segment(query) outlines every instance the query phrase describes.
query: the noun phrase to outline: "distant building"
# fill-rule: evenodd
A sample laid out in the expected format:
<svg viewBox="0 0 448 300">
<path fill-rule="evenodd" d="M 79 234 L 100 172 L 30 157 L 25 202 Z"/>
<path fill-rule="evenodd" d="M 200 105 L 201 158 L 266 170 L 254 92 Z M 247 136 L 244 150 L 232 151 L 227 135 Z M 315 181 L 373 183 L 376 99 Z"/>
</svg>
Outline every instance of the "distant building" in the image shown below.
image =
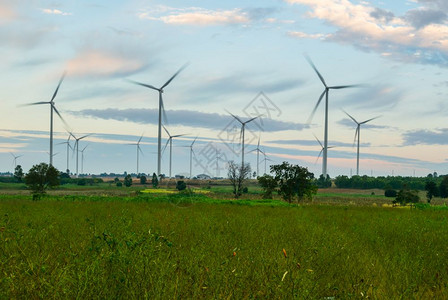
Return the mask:
<svg viewBox="0 0 448 300">
<path fill-rule="evenodd" d="M 204 180 L 208 180 L 212 178 L 208 175 L 206 174 L 205 174 L 200 174 L 196 176 L 197 179 Z"/>
</svg>

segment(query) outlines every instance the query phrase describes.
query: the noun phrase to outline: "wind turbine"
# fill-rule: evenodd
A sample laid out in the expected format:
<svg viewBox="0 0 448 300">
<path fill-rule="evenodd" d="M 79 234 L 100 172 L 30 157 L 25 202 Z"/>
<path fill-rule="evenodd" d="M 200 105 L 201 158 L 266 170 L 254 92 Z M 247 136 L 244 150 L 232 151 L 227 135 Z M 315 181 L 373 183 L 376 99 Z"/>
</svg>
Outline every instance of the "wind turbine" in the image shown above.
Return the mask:
<svg viewBox="0 0 448 300">
<path fill-rule="evenodd" d="M 218 147 L 215 147 L 216 165 L 216 176 L 218 179 L 219 175 L 219 164 L 218 166 L 219 160 L 223 161 L 227 161 L 222 158 L 223 154 L 224 153 L 220 153 L 220 149 L 219 151 Z"/>
<path fill-rule="evenodd" d="M 143 154 L 143 153 L 140 147 L 140 143 L 142 139 L 143 135 L 139 138 L 139 139 L 137 143 L 131 143 L 127 145 L 135 145 L 137 149 L 136 152 L 137 150 L 137 176 L 139 173 L 139 152 Z"/>
<path fill-rule="evenodd" d="M 85 138 L 89 136 L 90 134 L 85 135 L 78 138 L 72 133 L 70 131 L 70 135 L 75 139 L 74 151 L 76 151 L 76 178 L 78 178 L 78 166 L 79 158 L 78 160 L 79 148 L 79 142 L 80 140 Z"/>
<path fill-rule="evenodd" d="M 266 154 L 267 153 L 263 152 L 264 158 L 261 162 L 265 161 L 264 162 L 264 170 L 265 168 L 264 174 L 268 174 L 266 173 L 267 169 L 267 164 L 266 166 L 267 161 L 274 161 L 270 159 L 269 159 Z"/>
<path fill-rule="evenodd" d="M 319 144 L 321 147 L 321 151 L 320 151 L 315 163 L 317 163 L 317 162 L 321 155 L 324 150 L 324 147 L 321 142 L 316 136 L 316 135 L 313 134 L 316 140 Z M 331 149 L 329 148 L 334 148 L 334 146 L 331 146 L 327 148 Z"/>
<path fill-rule="evenodd" d="M 192 158 L 194 153 L 193 146 L 196 140 L 197 140 L 197 136 L 189 146 L 184 146 L 182 147 L 186 147 L 190 148 L 190 178 L 189 176 L 190 180 L 192 177 Z"/>
<path fill-rule="evenodd" d="M 70 144 L 70 142 L 71 134 L 69 134 L 67 141 L 59 143 L 57 144 L 67 144 L 67 167 L 66 171 L 69 172 L 69 149 L 73 149 Z"/>
<path fill-rule="evenodd" d="M 83 170 L 84 156 L 84 152 L 88 146 L 87 144 L 81 151 L 80 151 L 82 155 L 81 166 L 81 173 L 84 174 Z"/>
<path fill-rule="evenodd" d="M 364 121 L 363 122 L 359 122 L 353 117 L 345 111 L 343 112 L 349 117 L 357 124 L 357 128 L 356 128 L 354 141 L 355 143 L 357 139 L 357 168 L 356 175 L 359 175 L 359 159 L 360 141 L 360 131 L 361 125 L 365 124 L 371 121 L 380 117 L 380 116 L 375 117 Z"/>
<path fill-rule="evenodd" d="M 327 175 L 327 161 L 328 139 L 328 105 L 329 91 L 332 89 L 342 89 L 356 87 L 360 85 L 354 85 L 332 86 L 328 86 L 325 81 L 322 75 L 321 75 L 312 61 L 306 54 L 305 57 L 318 76 L 325 88 L 318 100 L 307 122 L 310 123 L 316 111 L 324 96 L 325 96 L 325 116 L 324 137 L 323 156 L 322 173 L 325 179 Z"/>
<path fill-rule="evenodd" d="M 53 163 L 53 111 L 57 114 L 67 128 L 69 127 L 59 112 L 56 108 L 54 101 L 55 98 L 61 85 L 66 73 L 64 72 L 60 79 L 60 80 L 54 93 L 50 101 L 46 102 L 38 102 L 26 104 L 23 106 L 29 106 L 45 104 L 50 104 L 50 153 L 49 151 L 50 159 L 50 165 L 54 164 Z"/>
<path fill-rule="evenodd" d="M 257 176 L 259 176 L 259 154 L 260 152 L 264 154 L 264 153 L 260 148 L 260 135 L 259 137 L 257 146 L 258 147 L 248 152 L 250 153 L 251 152 L 257 151 Z"/>
<path fill-rule="evenodd" d="M 188 66 L 188 63 L 182 66 L 172 77 L 159 88 L 155 87 L 151 85 L 138 82 L 137 81 L 129 80 L 132 83 L 148 88 L 155 90 L 159 92 L 159 103 L 158 126 L 158 149 L 157 168 L 158 176 L 162 175 L 161 174 L 161 159 L 162 155 L 161 151 L 162 121 L 162 112 L 163 114 L 163 118 L 166 120 L 165 110 L 164 107 L 162 95 L 164 91 L 164 88 L 169 85 L 172 80 L 184 69 Z"/>
<path fill-rule="evenodd" d="M 17 155 L 17 156 L 11 152 L 10 153 L 13 157 L 14 170 L 17 166 L 17 159 L 23 156 L 24 155 Z"/>
<path fill-rule="evenodd" d="M 172 164 L 172 144 L 173 138 L 177 138 L 178 137 L 186 135 L 184 134 L 174 135 L 172 136 L 166 128 L 166 127 L 162 125 L 164 129 L 168 135 L 169 137 L 165 146 L 163 150 L 163 152 L 164 152 L 169 142 L 170 146 L 170 152 L 169 169 L 169 178 L 171 178 Z"/>
<path fill-rule="evenodd" d="M 228 113 L 232 116 L 239 122 L 241 123 L 241 131 L 240 138 L 242 137 L 241 142 L 242 140 L 242 152 L 241 150 L 242 158 L 242 169 L 244 166 L 244 161 L 245 137 L 245 128 L 246 124 L 247 124 L 261 116 L 258 116 L 254 117 L 244 122 L 241 119 L 234 115 L 230 113 Z"/>
</svg>

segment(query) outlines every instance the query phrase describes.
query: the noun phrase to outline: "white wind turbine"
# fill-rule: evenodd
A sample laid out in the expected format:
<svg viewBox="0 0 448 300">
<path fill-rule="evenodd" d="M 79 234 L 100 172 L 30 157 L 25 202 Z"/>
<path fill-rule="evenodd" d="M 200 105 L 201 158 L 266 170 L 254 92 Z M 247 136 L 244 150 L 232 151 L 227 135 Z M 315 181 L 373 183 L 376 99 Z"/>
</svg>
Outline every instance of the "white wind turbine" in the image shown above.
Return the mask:
<svg viewBox="0 0 448 300">
<path fill-rule="evenodd" d="M 165 112 L 162 95 L 164 91 L 164 88 L 169 85 L 172 80 L 184 69 L 188 66 L 188 63 L 182 66 L 172 77 L 159 88 L 155 87 L 151 85 L 138 82 L 137 81 L 129 80 L 132 83 L 148 88 L 155 90 L 159 92 L 159 102 L 158 125 L 158 149 L 157 156 L 158 154 L 157 163 L 157 170 L 158 174 L 156 175 L 160 176 L 161 174 L 161 165 L 162 149 L 161 145 L 162 131 L 162 114 L 165 121 L 166 121 L 166 117 Z"/>
<path fill-rule="evenodd" d="M 232 116 L 240 123 L 241 123 L 241 131 L 240 135 L 242 147 L 241 153 L 242 155 L 242 165 L 240 166 L 244 167 L 244 160 L 245 142 L 245 128 L 246 124 L 247 124 L 261 116 L 254 117 L 244 122 L 241 119 L 234 115 L 230 113 L 228 113 Z"/>
<path fill-rule="evenodd" d="M 361 85 L 354 85 L 332 86 L 328 86 L 325 81 L 323 77 L 319 72 L 312 61 L 309 57 L 305 55 L 305 57 L 318 76 L 325 88 L 318 100 L 307 122 L 310 123 L 316 111 L 324 96 L 325 96 L 325 116 L 324 135 L 323 156 L 322 173 L 325 179 L 327 175 L 327 165 L 328 135 L 328 105 L 329 91 L 332 89 L 341 89 L 357 87 Z"/>
<path fill-rule="evenodd" d="M 10 152 L 10 153 L 13 157 L 13 161 L 14 169 L 14 171 L 17 166 L 17 159 L 23 156 L 24 155 L 17 155 L 17 157 L 14 153 Z"/>
<path fill-rule="evenodd" d="M 317 163 L 317 162 L 319 159 L 321 155 L 324 150 L 324 147 L 321 142 L 316 136 L 316 135 L 313 134 L 316 140 L 319 144 L 321 147 L 321 149 L 317 158 L 316 159 L 315 163 Z M 330 146 L 327 148 L 331 149 L 329 148 L 334 148 L 334 146 Z"/>
<path fill-rule="evenodd" d="M 88 146 L 87 144 L 81 151 L 80 149 L 81 155 L 82 153 L 81 166 L 81 174 L 84 174 L 83 170 L 84 158 L 84 152 Z"/>
<path fill-rule="evenodd" d="M 163 152 L 164 152 L 169 142 L 170 146 L 170 151 L 169 168 L 169 178 L 171 178 L 172 170 L 172 142 L 174 138 L 180 137 L 186 135 L 184 134 L 173 135 L 173 137 L 166 128 L 167 127 L 163 126 L 164 130 L 165 130 L 169 137 L 165 146 L 163 150 Z"/>
<path fill-rule="evenodd" d="M 219 161 L 228 162 L 224 159 L 223 158 L 224 154 L 217 148 L 219 147 L 215 147 L 215 155 L 216 171 L 216 176 L 218 179 L 219 175 Z"/>
<path fill-rule="evenodd" d="M 127 145 L 132 145 L 136 146 L 137 156 L 136 155 L 137 159 L 137 163 L 136 161 L 137 167 L 137 176 L 139 173 L 139 154 L 140 152 L 143 156 L 143 153 L 140 147 L 140 143 L 142 139 L 143 135 L 142 135 L 137 142 L 138 143 L 131 143 Z"/>
<path fill-rule="evenodd" d="M 345 111 L 343 112 L 349 117 L 357 124 L 357 129 L 356 127 L 354 142 L 358 141 L 357 142 L 357 166 L 356 175 L 359 175 L 359 162 L 360 144 L 360 131 L 361 125 L 365 124 L 380 117 L 380 116 L 375 117 L 362 122 L 359 122 L 353 117 Z"/>
<path fill-rule="evenodd" d="M 73 149 L 70 144 L 70 142 L 71 134 L 69 134 L 68 138 L 65 142 L 57 143 L 60 144 L 65 144 L 67 145 L 67 149 L 66 166 L 67 166 L 66 171 L 69 172 L 69 150 L 72 149 Z"/>
<path fill-rule="evenodd" d="M 186 147 L 190 148 L 190 175 L 189 177 L 191 180 L 192 176 L 192 160 L 194 153 L 193 146 L 197 139 L 197 136 L 189 146 L 183 146 L 181 147 Z"/>
<path fill-rule="evenodd" d="M 54 101 L 55 98 L 61 85 L 66 73 L 64 72 L 60 79 L 60 80 L 54 93 L 50 101 L 46 102 L 38 102 L 26 104 L 23 106 L 29 106 L 45 104 L 50 104 L 50 150 L 49 154 L 50 158 L 50 165 L 54 164 L 53 163 L 53 116 L 53 112 L 55 112 L 63 122 L 67 129 L 69 127 L 68 126 L 64 119 L 62 117 L 59 112 L 56 108 Z"/>
<path fill-rule="evenodd" d="M 75 139 L 75 143 L 74 148 L 73 148 L 76 153 L 76 177 L 77 179 L 79 174 L 78 171 L 78 167 L 79 157 L 78 155 L 80 151 L 79 150 L 79 142 L 80 140 L 85 138 L 91 135 L 89 134 L 85 135 L 78 138 L 72 133 L 70 131 L 70 135 Z"/>
<path fill-rule="evenodd" d="M 266 173 L 267 171 L 267 161 L 274 161 L 270 159 L 269 159 L 266 154 L 267 153 L 263 152 L 264 158 L 261 162 L 264 162 L 264 167 L 265 171 L 264 169 L 264 174 L 268 174 Z"/>
<path fill-rule="evenodd" d="M 260 148 L 260 135 L 259 137 L 257 146 L 258 147 L 248 152 L 250 153 L 251 152 L 257 151 L 257 176 L 259 176 L 259 153 L 261 152 L 263 155 L 264 153 Z"/>
</svg>

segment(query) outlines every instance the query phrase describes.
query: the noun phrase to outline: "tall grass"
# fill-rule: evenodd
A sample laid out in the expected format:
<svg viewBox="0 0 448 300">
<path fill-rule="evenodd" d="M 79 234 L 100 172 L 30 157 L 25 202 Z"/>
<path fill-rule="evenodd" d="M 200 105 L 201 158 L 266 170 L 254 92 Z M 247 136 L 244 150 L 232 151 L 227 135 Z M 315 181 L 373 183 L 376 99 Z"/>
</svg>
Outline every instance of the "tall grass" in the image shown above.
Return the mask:
<svg viewBox="0 0 448 300">
<path fill-rule="evenodd" d="M 448 220 L 448 210 L 418 210 L 365 207 L 319 206 L 279 207 L 197 203 L 189 205 L 174 205 L 166 202 L 114 201 L 68 198 L 57 202 L 52 198 L 36 202 L 6 196 L 0 203 L 0 298 L 245 298 L 360 298 L 365 297 L 386 299 L 401 298 L 447 298 L 448 268 Z"/>
</svg>

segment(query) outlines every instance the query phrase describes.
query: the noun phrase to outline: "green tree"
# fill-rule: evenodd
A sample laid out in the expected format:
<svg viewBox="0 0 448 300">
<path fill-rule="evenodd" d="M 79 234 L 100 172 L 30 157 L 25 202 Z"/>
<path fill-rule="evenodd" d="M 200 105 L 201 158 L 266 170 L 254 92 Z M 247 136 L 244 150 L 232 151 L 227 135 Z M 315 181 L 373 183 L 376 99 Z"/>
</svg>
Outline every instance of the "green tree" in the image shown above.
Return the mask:
<svg viewBox="0 0 448 300">
<path fill-rule="evenodd" d="M 447 175 L 445 176 L 444 176 L 440 184 L 439 189 L 439 193 L 440 197 L 444 198 L 448 198 L 448 175 Z"/>
<path fill-rule="evenodd" d="M 258 182 L 262 188 L 263 190 L 263 198 L 266 199 L 272 199 L 272 195 L 274 191 L 276 191 L 277 186 L 278 188 L 277 182 L 273 176 L 266 174 L 265 175 L 257 177 Z"/>
<path fill-rule="evenodd" d="M 125 176 L 124 180 L 124 184 L 127 188 L 128 187 L 132 186 L 132 179 L 131 174 L 130 176 L 129 174 Z"/>
<path fill-rule="evenodd" d="M 327 188 L 331 187 L 332 184 L 330 176 L 327 174 L 326 178 L 325 178 L 322 173 L 317 180 L 317 186 L 320 188 Z"/>
<path fill-rule="evenodd" d="M 146 184 L 147 183 L 147 179 L 146 176 L 142 175 L 140 175 L 140 183 L 142 184 Z"/>
<path fill-rule="evenodd" d="M 434 196 L 438 196 L 439 192 L 437 185 L 434 181 L 428 181 L 425 186 L 425 190 L 427 191 L 426 195 L 427 199 L 427 201 L 429 204 Z"/>
<path fill-rule="evenodd" d="M 22 182 L 23 177 L 24 177 L 23 169 L 22 169 L 21 165 L 17 165 L 15 168 L 14 174 L 14 178 L 19 182 Z"/>
<path fill-rule="evenodd" d="M 412 190 L 409 189 L 407 185 L 404 185 L 402 189 L 398 192 L 393 204 L 399 203 L 401 205 L 405 205 L 409 203 L 417 203 L 421 200 L 420 199 L 418 195 L 418 191 Z"/>
<path fill-rule="evenodd" d="M 277 181 L 279 194 L 283 197 L 283 199 L 291 203 L 294 197 L 297 196 L 299 201 L 306 197 L 306 198 L 311 200 L 313 196 L 317 191 L 317 187 L 314 183 L 314 173 L 309 172 L 307 168 L 296 165 L 292 165 L 287 162 L 283 162 L 282 164 L 278 165 L 272 165 L 270 168 L 271 172 L 275 174 L 274 178 Z"/>
<path fill-rule="evenodd" d="M 233 193 L 235 198 L 237 199 L 242 194 L 244 187 L 244 185 L 251 172 L 251 168 L 249 164 L 244 164 L 244 166 L 238 164 L 233 161 L 230 161 L 228 165 L 228 177 L 230 181 L 233 188 Z"/>
<path fill-rule="evenodd" d="M 154 188 L 157 188 L 159 184 L 159 181 L 157 175 L 154 173 L 153 173 L 151 182 Z"/>
<path fill-rule="evenodd" d="M 39 195 L 44 194 L 47 188 L 54 188 L 60 184 L 59 177 L 59 171 L 54 167 L 45 163 L 41 163 L 33 166 L 25 176 L 25 182 L 29 187 L 32 191 L 33 194 Z"/>
</svg>

